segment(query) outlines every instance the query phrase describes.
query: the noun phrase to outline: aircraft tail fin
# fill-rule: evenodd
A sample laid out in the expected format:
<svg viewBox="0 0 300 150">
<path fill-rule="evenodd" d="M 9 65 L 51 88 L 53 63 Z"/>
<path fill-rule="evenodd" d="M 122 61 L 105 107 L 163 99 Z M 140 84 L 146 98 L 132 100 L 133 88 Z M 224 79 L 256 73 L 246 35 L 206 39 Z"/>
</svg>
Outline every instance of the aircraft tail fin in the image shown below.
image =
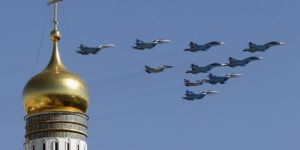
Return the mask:
<svg viewBox="0 0 300 150">
<path fill-rule="evenodd" d="M 191 82 L 187 79 L 184 79 L 185 86 L 186 85 Z"/>
<path fill-rule="evenodd" d="M 198 45 L 196 43 L 191 41 L 190 44 L 189 42 L 190 47 L 195 47 L 193 46 Z"/>
<path fill-rule="evenodd" d="M 230 61 L 228 62 L 232 62 L 236 60 L 235 58 L 231 57 L 230 56 L 228 60 Z"/>
<path fill-rule="evenodd" d="M 150 69 L 150 66 L 146 65 L 145 64 L 145 68 L 146 70 Z"/>
<path fill-rule="evenodd" d="M 195 64 L 191 64 L 191 68 L 198 68 L 199 66 Z"/>
<path fill-rule="evenodd" d="M 151 67 L 147 65 L 143 66 L 145 67 L 145 70 L 147 73 L 151 73 Z"/>
<path fill-rule="evenodd" d="M 250 42 L 248 43 L 250 48 L 256 46 L 256 44 L 252 42 Z"/>
<path fill-rule="evenodd" d="M 143 43 L 143 41 L 139 39 L 136 39 L 136 43 Z"/>
<path fill-rule="evenodd" d="M 186 91 L 186 95 L 191 94 L 194 92 L 187 90 Z"/>
</svg>

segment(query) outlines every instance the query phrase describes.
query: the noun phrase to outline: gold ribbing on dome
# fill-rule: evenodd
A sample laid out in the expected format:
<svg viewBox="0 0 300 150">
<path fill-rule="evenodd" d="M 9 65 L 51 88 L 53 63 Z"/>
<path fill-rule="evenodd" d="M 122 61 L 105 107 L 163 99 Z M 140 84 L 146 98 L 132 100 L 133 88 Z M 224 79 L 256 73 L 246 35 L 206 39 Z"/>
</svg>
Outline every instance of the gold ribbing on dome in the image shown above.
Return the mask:
<svg viewBox="0 0 300 150">
<path fill-rule="evenodd" d="M 23 91 L 24 108 L 27 114 L 30 114 L 46 112 L 74 112 L 85 113 L 88 107 L 89 103 L 89 96 L 87 87 L 84 81 L 79 77 L 73 73 L 70 72 L 64 65 L 60 57 L 58 45 L 59 40 L 61 39 L 61 35 L 58 29 L 57 12 L 57 2 L 60 0 L 51 0 L 54 5 L 54 28 L 51 34 L 51 39 L 53 42 L 53 50 L 52 55 L 50 61 L 48 65 L 42 72 L 38 74 L 28 81 Z"/>
</svg>

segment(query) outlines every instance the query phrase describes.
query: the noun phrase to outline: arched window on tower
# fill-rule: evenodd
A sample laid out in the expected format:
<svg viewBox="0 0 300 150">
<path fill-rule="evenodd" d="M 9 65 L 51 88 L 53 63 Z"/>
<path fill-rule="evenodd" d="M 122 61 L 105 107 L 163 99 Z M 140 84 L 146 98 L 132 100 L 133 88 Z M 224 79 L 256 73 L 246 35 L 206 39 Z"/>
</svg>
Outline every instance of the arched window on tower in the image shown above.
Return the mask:
<svg viewBox="0 0 300 150">
<path fill-rule="evenodd" d="M 69 139 L 65 141 L 65 150 L 71 150 L 71 140 Z"/>
<path fill-rule="evenodd" d="M 43 146 L 43 150 L 46 150 L 46 143 L 44 141 Z"/>
<path fill-rule="evenodd" d="M 67 149 L 65 150 L 70 150 L 70 142 L 67 142 Z"/>
<path fill-rule="evenodd" d="M 58 142 L 54 142 L 54 150 L 59 150 L 59 143 Z"/>
</svg>

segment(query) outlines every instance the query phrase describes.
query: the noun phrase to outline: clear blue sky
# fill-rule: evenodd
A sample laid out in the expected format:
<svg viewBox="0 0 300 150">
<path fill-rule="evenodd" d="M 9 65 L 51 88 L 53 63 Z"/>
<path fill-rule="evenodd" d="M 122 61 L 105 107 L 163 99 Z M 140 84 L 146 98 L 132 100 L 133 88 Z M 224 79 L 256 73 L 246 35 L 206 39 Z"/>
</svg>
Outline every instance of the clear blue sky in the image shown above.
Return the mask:
<svg viewBox="0 0 300 150">
<path fill-rule="evenodd" d="M 300 94 L 299 90 L 300 80 L 299 60 L 300 20 L 300 1 L 294 0 L 157 0 L 146 1 L 136 0 L 64 0 L 63 7 L 60 11 L 61 18 L 60 27 L 62 31 L 63 39 L 60 44 L 61 55 L 66 66 L 86 80 L 90 88 L 91 102 L 88 112 L 89 118 L 89 137 L 88 141 L 90 150 L 205 150 L 300 150 Z M 1 4 L 0 15 L 2 19 L 0 27 L 1 39 L 1 77 L 0 112 L 2 116 L 0 126 L 0 138 L 1 148 L 14 150 L 23 149 L 24 127 L 22 101 L 22 90 L 27 81 L 47 65 L 51 52 L 52 46 L 48 36 L 51 29 L 51 18 L 52 10 L 46 4 L 46 0 L 16 1 L 5 0 Z M 264 43 L 273 40 L 283 41 L 288 45 L 275 47 L 264 53 L 258 53 L 254 55 L 265 57 L 263 61 L 251 63 L 247 67 L 234 69 L 226 68 L 217 69 L 212 72 L 219 75 L 233 72 L 245 74 L 241 78 L 230 80 L 227 84 L 214 86 L 206 85 L 190 89 L 199 92 L 205 89 L 220 90 L 220 94 L 207 97 L 203 101 L 188 102 L 181 99 L 186 89 L 183 85 L 183 79 L 199 79 L 206 78 L 206 74 L 193 76 L 184 74 L 190 63 L 204 65 L 214 62 L 224 62 L 231 56 L 238 58 L 244 58 L 252 55 L 241 51 L 246 47 L 248 42 Z M 226 42 L 225 46 L 215 48 L 210 51 L 201 53 L 186 53 L 182 51 L 191 40 L 200 43 L 204 43 L 214 39 Z M 137 37 L 147 41 L 151 41 L 158 38 L 164 38 L 172 40 L 173 44 L 160 46 L 148 51 L 135 51 L 131 47 Z M 107 49 L 94 56 L 81 56 L 74 52 L 81 43 L 94 46 L 104 43 L 112 43 L 119 46 L 112 49 Z M 152 66 L 167 65 L 173 65 L 176 67 L 161 74 L 151 75 L 145 74 L 142 70 L 145 63 Z M 43 39 L 42 49 L 36 65 L 35 61 L 45 22 L 46 33 Z"/>
</svg>

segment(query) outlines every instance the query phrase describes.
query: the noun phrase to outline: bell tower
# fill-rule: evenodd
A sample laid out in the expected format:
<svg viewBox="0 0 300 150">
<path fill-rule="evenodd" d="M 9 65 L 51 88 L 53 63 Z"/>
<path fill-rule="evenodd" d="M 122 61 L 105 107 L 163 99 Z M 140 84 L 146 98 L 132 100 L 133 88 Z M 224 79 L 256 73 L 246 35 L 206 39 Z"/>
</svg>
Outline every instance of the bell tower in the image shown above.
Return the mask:
<svg viewBox="0 0 300 150">
<path fill-rule="evenodd" d="M 50 37 L 53 42 L 53 47 L 52 54 L 48 66 L 42 71 L 30 79 L 25 86 L 23 92 L 23 103 L 26 114 L 25 119 L 26 124 L 25 145 L 25 150 L 87 150 L 87 124 L 88 116 L 85 114 L 89 105 L 89 95 L 86 83 L 78 76 L 68 70 L 64 65 L 60 57 L 58 44 L 61 38 L 61 35 L 58 29 L 58 3 L 63 0 L 50 0 L 47 4 L 54 7 L 53 28 Z"/>
</svg>

